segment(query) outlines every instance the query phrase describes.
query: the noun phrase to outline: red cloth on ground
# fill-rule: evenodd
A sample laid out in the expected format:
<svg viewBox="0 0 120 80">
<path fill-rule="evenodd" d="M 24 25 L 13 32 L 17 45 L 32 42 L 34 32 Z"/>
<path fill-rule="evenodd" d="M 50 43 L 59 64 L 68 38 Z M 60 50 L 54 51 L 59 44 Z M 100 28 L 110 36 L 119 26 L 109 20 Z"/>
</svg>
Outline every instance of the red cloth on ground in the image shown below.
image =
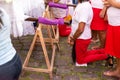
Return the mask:
<svg viewBox="0 0 120 80">
<path fill-rule="evenodd" d="M 106 44 L 105 49 L 106 53 L 107 53 L 118 58 L 120 58 L 120 26 L 114 26 L 108 25 L 108 28 L 106 38 Z"/>
<path fill-rule="evenodd" d="M 107 30 L 107 23 L 108 25 L 107 21 L 105 21 L 102 17 L 101 19 L 99 15 L 101 10 L 102 9 L 94 8 L 93 9 L 93 19 L 91 23 L 91 29 L 94 30 Z"/>
<path fill-rule="evenodd" d="M 78 64 L 88 63 L 100 60 L 104 60 L 108 57 L 106 53 L 105 55 L 105 50 L 103 49 L 93 50 L 87 51 L 89 45 L 91 41 L 91 39 L 86 40 L 78 39 L 76 41 L 76 60 Z"/>
</svg>

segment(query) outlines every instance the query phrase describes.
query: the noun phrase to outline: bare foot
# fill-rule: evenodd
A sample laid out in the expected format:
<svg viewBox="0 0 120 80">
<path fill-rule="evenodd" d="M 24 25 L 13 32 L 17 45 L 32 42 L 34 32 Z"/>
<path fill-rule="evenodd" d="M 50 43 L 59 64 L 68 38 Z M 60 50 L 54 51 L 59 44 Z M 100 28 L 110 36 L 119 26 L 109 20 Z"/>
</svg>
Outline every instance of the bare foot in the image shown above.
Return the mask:
<svg viewBox="0 0 120 80">
<path fill-rule="evenodd" d="M 120 78 L 120 72 L 117 70 L 113 71 L 107 71 L 103 73 L 105 76 L 115 77 Z"/>
<path fill-rule="evenodd" d="M 91 42 L 95 43 L 99 42 L 99 39 L 92 39 Z"/>
<path fill-rule="evenodd" d="M 101 47 L 99 46 L 94 46 L 90 48 L 93 50 L 101 49 Z"/>
</svg>

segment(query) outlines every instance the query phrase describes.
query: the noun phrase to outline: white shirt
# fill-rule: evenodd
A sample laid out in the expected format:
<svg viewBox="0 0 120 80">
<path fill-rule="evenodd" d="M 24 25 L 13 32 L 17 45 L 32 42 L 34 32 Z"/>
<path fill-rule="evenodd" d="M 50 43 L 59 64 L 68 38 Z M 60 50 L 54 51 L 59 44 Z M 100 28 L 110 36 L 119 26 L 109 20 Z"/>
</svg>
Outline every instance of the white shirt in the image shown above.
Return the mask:
<svg viewBox="0 0 120 80">
<path fill-rule="evenodd" d="M 97 8 L 102 9 L 104 7 L 103 2 L 102 0 L 90 0 L 91 4 L 93 8 Z"/>
<path fill-rule="evenodd" d="M 8 14 L 7 15 L 6 11 L 4 11 L 1 7 L 0 10 L 0 17 L 1 19 L 3 24 L 1 24 L 2 27 L 0 29 L 0 65 L 2 65 L 6 63 L 11 60 L 13 60 L 11 59 L 15 56 L 16 52 L 16 51 L 13 46 L 10 38 L 10 31 L 11 25 Z"/>
<path fill-rule="evenodd" d="M 63 18 L 67 16 L 68 14 L 72 15 L 74 10 L 73 7 L 68 7 L 68 9 L 56 8 L 51 8 L 53 12 L 55 18 Z M 61 0 L 57 3 L 68 4 L 72 4 L 72 0 Z"/>
<path fill-rule="evenodd" d="M 68 9 L 65 9 L 52 7 L 51 9 L 52 9 L 53 14 L 55 18 L 63 18 L 67 15 L 68 11 Z M 67 0 L 60 0 L 58 3 L 66 4 L 67 2 Z"/>
<path fill-rule="evenodd" d="M 108 23 L 113 26 L 120 26 L 120 9 L 119 8 L 111 7 L 113 6 L 109 7 L 107 11 L 108 19 Z M 116 0 L 119 2 L 120 2 L 120 0 Z"/>
<path fill-rule="evenodd" d="M 86 23 L 83 33 L 77 38 L 80 39 L 90 39 L 91 37 L 91 31 L 90 26 L 93 16 L 92 6 L 91 6 L 89 2 L 82 2 L 84 3 L 79 3 L 75 9 L 72 20 L 72 28 L 71 35 L 75 35 L 74 34 L 76 31 L 80 22 L 85 22 Z"/>
</svg>

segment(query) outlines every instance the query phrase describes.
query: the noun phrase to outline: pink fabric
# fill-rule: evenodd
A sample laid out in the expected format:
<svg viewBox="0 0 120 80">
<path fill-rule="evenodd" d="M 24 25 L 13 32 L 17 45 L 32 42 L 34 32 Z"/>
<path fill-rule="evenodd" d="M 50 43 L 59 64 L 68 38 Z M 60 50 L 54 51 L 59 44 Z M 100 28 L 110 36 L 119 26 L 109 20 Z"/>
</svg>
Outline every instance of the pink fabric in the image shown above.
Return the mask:
<svg viewBox="0 0 120 80">
<path fill-rule="evenodd" d="M 50 1 L 48 5 L 51 7 L 55 7 L 58 8 L 67 9 L 69 7 L 65 4 L 62 4 L 51 2 Z"/>
<path fill-rule="evenodd" d="M 76 59 L 77 63 L 79 63 L 80 64 L 93 62 L 99 60 L 105 60 L 107 58 L 107 54 L 105 54 L 105 50 L 103 49 L 93 50 L 87 51 L 88 45 L 90 44 L 91 40 L 91 39 L 86 40 L 78 39 L 76 41 L 76 49 L 75 47 L 76 51 Z"/>
<path fill-rule="evenodd" d="M 39 17 L 38 20 L 39 23 L 50 25 L 51 25 L 64 24 L 64 19 L 61 18 L 57 19 L 53 19 L 53 20 L 41 17 Z"/>
</svg>

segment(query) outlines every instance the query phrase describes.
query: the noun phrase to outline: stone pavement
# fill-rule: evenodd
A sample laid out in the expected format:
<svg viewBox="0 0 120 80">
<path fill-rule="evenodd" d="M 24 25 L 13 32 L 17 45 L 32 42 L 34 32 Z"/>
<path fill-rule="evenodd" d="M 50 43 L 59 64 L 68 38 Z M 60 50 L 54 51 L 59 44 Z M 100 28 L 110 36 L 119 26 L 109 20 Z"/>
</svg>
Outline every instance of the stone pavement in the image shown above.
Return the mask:
<svg viewBox="0 0 120 80">
<path fill-rule="evenodd" d="M 105 61 L 99 61 L 92 63 L 88 64 L 88 66 L 86 67 L 76 67 L 73 63 L 71 57 L 71 51 L 72 47 L 68 45 L 66 41 L 67 39 L 67 37 L 60 37 L 60 46 L 61 50 L 60 51 L 56 50 L 55 62 L 53 70 L 53 80 L 118 80 L 118 79 L 111 77 L 107 77 L 102 74 L 104 70 L 105 71 L 109 69 L 113 69 L 105 66 L 104 67 Z M 23 62 L 28 52 L 31 42 L 33 38 L 33 36 L 23 36 L 25 37 L 15 38 L 12 37 L 12 41 L 14 46 L 21 57 L 22 61 Z M 42 50 L 39 43 L 37 43 L 34 50 L 30 60 L 29 66 L 39 67 L 44 68 L 46 68 L 45 62 Z M 32 72 L 24 71 L 26 72 L 22 75 L 21 75 L 19 80 L 49 80 L 49 75 L 46 73 L 42 73 Z M 5 4 L 4 2 L 0 1 L 0 7 L 4 7 L 10 14 L 11 18 L 12 12 L 10 11 L 12 11 L 10 6 L 12 5 L 8 4 Z M 49 58 L 51 58 L 51 48 L 49 47 L 48 46 Z M 98 45 L 99 43 L 94 44 L 92 43 L 89 48 L 94 45 Z"/>
</svg>

